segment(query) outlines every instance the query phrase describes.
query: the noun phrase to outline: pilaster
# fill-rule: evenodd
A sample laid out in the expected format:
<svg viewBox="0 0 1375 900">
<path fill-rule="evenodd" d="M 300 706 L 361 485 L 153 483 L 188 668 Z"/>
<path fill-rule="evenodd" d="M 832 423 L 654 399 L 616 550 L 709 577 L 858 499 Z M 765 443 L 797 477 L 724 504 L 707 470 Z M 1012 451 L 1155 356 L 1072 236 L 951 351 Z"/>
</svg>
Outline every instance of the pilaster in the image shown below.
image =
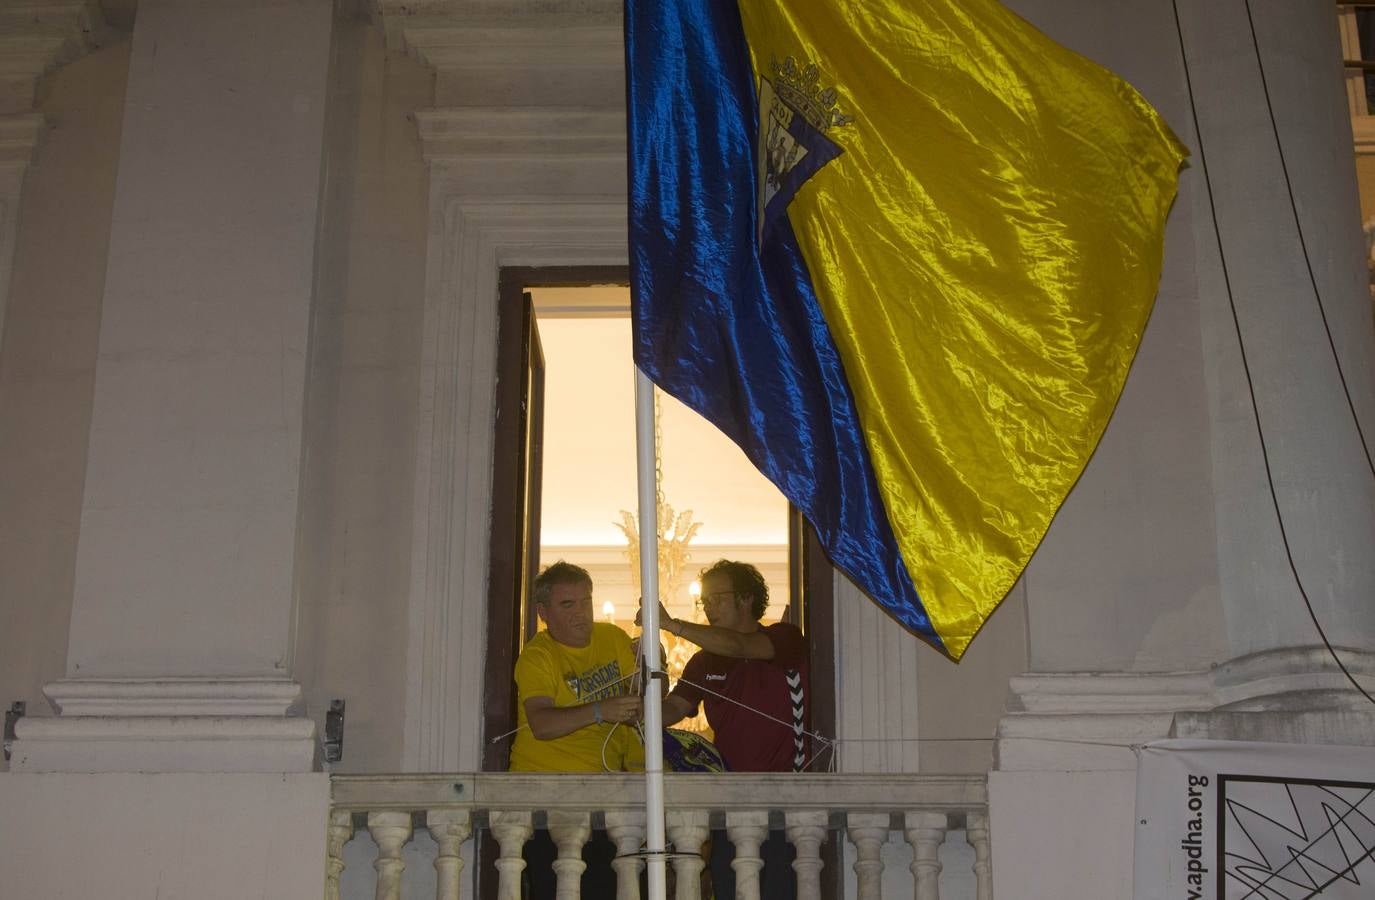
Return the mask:
<svg viewBox="0 0 1375 900">
<path fill-rule="evenodd" d="M 314 758 L 314 725 L 299 710 L 299 687 L 291 677 L 295 601 L 293 583 L 305 371 L 332 17 L 329 0 L 290 0 L 265 4 L 209 4 L 187 0 L 143 0 L 133 36 L 107 265 L 65 678 L 44 688 L 59 716 L 25 720 L 16 744 L 16 769 L 32 771 L 310 771 Z"/>
<path fill-rule="evenodd" d="M 625 133 L 622 58 L 604 51 L 621 40 L 619 7 L 605 2 L 563 4 L 553 14 L 542 4 L 461 1 L 438 10 L 429 5 L 380 4 L 389 41 L 436 68 L 436 107 L 415 114 L 424 156 L 430 168 L 430 228 L 417 440 L 403 767 L 413 772 L 475 768 L 480 760 L 479 734 L 465 725 L 481 706 L 486 584 L 495 360 L 497 276 L 501 266 L 622 265 L 626 262 Z M 564 36 L 581 46 L 603 48 L 587 57 L 552 49 Z M 563 30 L 577 21 L 576 35 Z"/>
<path fill-rule="evenodd" d="M 43 117 L 35 112 L 0 115 L 0 338 L 2 338 L 18 226 L 24 176 L 39 140 L 43 126 Z"/>
<path fill-rule="evenodd" d="M 847 773 L 918 772 L 918 639 L 897 624 L 840 572 L 834 574 L 837 687 L 837 746 L 839 770 Z"/>
</svg>

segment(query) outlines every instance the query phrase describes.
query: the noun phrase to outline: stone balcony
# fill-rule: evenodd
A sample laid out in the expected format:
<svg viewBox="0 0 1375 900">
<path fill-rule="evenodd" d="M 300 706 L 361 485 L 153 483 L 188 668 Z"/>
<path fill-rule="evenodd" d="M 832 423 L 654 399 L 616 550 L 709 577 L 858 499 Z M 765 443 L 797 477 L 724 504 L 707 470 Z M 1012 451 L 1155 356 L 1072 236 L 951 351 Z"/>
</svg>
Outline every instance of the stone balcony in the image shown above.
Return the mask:
<svg viewBox="0 0 1375 900">
<path fill-rule="evenodd" d="M 333 777 L 325 900 L 366 896 L 389 900 L 431 895 L 442 900 L 469 896 L 461 887 L 472 878 L 463 861 L 473 859 L 473 837 L 487 828 L 499 849 L 493 874 L 500 900 L 520 900 L 521 849 L 537 828 L 547 828 L 558 850 L 558 898 L 578 898 L 582 848 L 594 828 L 604 828 L 616 846 L 617 900 L 639 898 L 642 863 L 635 855 L 645 838 L 644 777 L 628 774 L 465 773 L 450 775 L 339 776 Z M 712 828 L 724 828 L 734 844 L 738 898 L 753 900 L 759 896 L 759 846 L 771 827 L 782 828 L 795 849 L 799 900 L 821 899 L 824 846 L 847 840 L 852 846 L 855 897 L 866 900 L 884 897 L 885 846 L 895 839 L 911 846 L 910 877 L 917 900 L 939 900 L 943 881 L 959 884 L 946 895 L 992 900 L 985 777 L 893 774 L 802 775 L 733 773 L 720 775 L 666 774 L 667 837 L 671 848 L 675 900 L 698 900 L 703 859 L 700 851 Z M 949 833 L 962 831 L 972 851 L 972 872 L 942 874 L 940 851 Z M 374 871 L 363 884 L 355 870 L 344 876 L 345 862 L 370 858 Z M 432 864 L 433 872 L 416 872 L 417 862 Z"/>
</svg>

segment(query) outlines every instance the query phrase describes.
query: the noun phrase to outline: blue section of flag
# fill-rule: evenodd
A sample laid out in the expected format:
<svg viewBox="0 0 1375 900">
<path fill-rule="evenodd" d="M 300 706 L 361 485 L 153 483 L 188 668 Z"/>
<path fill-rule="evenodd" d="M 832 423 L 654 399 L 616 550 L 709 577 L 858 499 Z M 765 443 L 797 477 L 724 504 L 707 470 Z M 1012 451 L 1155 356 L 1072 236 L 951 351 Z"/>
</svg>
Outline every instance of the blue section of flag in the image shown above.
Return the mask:
<svg viewBox="0 0 1375 900">
<path fill-rule="evenodd" d="M 630 258 L 635 362 L 655 383 L 717 425 L 814 525 L 832 561 L 900 622 L 936 646 L 942 646 L 911 581 L 884 510 L 849 386 L 789 221 L 784 215 L 756 244 L 756 172 L 757 106 L 753 75 L 735 3 L 703 0 L 626 0 L 626 29 L 630 170 Z"/>
</svg>

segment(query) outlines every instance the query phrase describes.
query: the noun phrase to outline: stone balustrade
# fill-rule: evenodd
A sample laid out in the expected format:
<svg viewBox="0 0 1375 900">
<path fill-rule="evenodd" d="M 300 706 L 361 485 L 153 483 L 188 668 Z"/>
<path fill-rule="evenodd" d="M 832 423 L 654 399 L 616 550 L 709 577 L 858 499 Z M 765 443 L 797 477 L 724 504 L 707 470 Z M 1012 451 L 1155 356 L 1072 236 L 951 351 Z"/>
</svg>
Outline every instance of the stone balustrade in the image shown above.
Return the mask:
<svg viewBox="0 0 1375 900">
<path fill-rule="evenodd" d="M 738 898 L 756 900 L 763 863 L 759 850 L 771 827 L 783 830 L 794 848 L 799 900 L 821 900 L 824 845 L 845 838 L 852 844 L 858 900 L 883 898 L 884 847 L 896 834 L 910 846 L 915 900 L 940 900 L 940 851 L 949 831 L 962 828 L 973 851 L 975 900 L 992 900 L 985 781 L 982 776 L 903 775 L 809 775 L 732 773 L 722 775 L 670 774 L 665 777 L 666 829 L 672 851 L 673 900 L 700 900 L 701 850 L 713 828 L 724 828 L 734 846 Z M 340 900 L 345 844 L 365 829 L 375 846 L 375 900 L 403 900 L 404 847 L 424 828 L 434 842 L 435 898 L 458 900 L 465 879 L 461 848 L 482 829 L 487 829 L 498 848 L 495 870 L 500 900 L 519 900 L 523 847 L 538 828 L 546 828 L 558 851 L 555 867 L 558 900 L 576 900 L 583 868 L 582 851 L 594 828 L 604 828 L 616 848 L 617 900 L 638 900 L 643 862 L 632 854 L 641 849 L 645 836 L 643 776 L 624 774 L 573 774 L 481 773 L 448 775 L 341 776 L 333 777 L 325 900 Z"/>
</svg>

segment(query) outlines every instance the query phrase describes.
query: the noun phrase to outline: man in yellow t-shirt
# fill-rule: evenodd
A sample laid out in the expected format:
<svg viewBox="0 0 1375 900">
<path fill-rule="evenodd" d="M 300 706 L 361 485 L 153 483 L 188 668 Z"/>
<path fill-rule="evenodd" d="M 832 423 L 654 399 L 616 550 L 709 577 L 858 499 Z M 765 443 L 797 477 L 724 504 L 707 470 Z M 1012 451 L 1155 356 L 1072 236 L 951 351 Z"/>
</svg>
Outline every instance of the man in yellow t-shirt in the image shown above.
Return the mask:
<svg viewBox="0 0 1375 900">
<path fill-rule="evenodd" d="M 630 637 L 616 625 L 594 622 L 591 578 L 585 569 L 559 560 L 545 569 L 535 579 L 533 593 L 536 611 L 546 629 L 526 643 L 514 668 L 518 695 L 518 730 L 511 753 L 511 771 L 582 772 L 642 770 L 644 762 L 642 743 L 632 726 L 641 716 L 641 700 L 632 688 L 630 676 L 636 672 L 636 660 Z"/>
</svg>

